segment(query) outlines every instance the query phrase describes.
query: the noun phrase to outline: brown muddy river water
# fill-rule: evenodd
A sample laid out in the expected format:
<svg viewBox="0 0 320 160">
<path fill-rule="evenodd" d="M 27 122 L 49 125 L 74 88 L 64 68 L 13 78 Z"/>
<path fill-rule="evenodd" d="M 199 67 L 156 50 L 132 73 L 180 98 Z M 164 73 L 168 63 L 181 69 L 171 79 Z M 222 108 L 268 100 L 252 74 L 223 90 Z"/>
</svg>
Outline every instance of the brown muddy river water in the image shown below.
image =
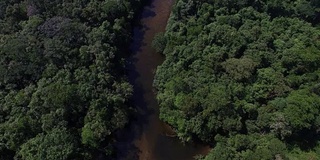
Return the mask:
<svg viewBox="0 0 320 160">
<path fill-rule="evenodd" d="M 183 144 L 175 137 L 165 136 L 174 134 L 170 127 L 164 123 L 159 118 L 159 108 L 153 86 L 152 86 L 156 68 L 163 62 L 164 58 L 161 54 L 156 52 L 151 46 L 152 41 L 155 35 L 160 32 L 164 32 L 170 15 L 174 0 L 151 0 L 150 4 L 144 8 L 140 18 L 140 25 L 134 28 L 134 37 L 131 49 L 134 55 L 129 59 L 130 63 L 128 66 L 129 74 L 129 78 L 134 87 L 133 102 L 137 110 L 136 118 L 124 132 L 118 137 L 119 141 L 117 145 L 118 152 L 117 155 L 117 159 L 140 160 L 192 160 L 195 155 L 208 153 L 209 147 L 197 144 Z"/>
</svg>

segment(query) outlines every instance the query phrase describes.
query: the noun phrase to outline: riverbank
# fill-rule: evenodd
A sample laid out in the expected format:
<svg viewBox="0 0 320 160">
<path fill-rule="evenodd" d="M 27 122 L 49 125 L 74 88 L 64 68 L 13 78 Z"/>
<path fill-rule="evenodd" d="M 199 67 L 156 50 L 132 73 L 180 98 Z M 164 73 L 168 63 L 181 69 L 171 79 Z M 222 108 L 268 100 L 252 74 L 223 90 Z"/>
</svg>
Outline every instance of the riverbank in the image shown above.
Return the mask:
<svg viewBox="0 0 320 160">
<path fill-rule="evenodd" d="M 164 32 L 171 12 L 174 1 L 170 0 L 153 0 L 150 5 L 145 7 L 141 15 L 140 24 L 134 28 L 134 32 L 133 41 L 131 47 L 133 54 L 129 60 L 130 62 L 128 66 L 130 83 L 134 86 L 134 94 L 132 98 L 136 111 L 135 119 L 131 123 L 127 132 L 122 136 L 125 140 L 119 145 L 123 147 L 118 156 L 119 159 L 134 159 L 132 158 L 143 160 L 162 160 L 185 159 L 183 160 L 193 159 L 193 156 L 202 153 L 206 150 L 205 147 L 192 144 L 183 144 L 174 136 L 166 136 L 169 135 L 173 135 L 174 133 L 171 128 L 159 119 L 159 108 L 153 86 L 154 75 L 157 68 L 164 60 L 163 54 L 156 53 L 155 49 L 151 47 L 152 40 L 157 33 Z"/>
</svg>

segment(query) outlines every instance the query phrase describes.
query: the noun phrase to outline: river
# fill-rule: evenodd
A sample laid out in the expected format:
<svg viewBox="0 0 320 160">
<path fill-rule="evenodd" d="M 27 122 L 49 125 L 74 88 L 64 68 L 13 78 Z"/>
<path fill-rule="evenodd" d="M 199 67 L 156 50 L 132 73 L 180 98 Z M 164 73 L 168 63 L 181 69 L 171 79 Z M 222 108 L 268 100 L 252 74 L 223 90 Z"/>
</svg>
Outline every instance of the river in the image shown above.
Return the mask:
<svg viewBox="0 0 320 160">
<path fill-rule="evenodd" d="M 152 85 L 156 68 L 165 60 L 162 54 L 156 52 L 151 46 L 152 41 L 155 35 L 160 32 L 164 32 L 169 18 L 174 1 L 172 0 L 151 0 L 150 4 L 144 8 L 140 18 L 140 25 L 137 25 L 134 29 L 134 35 L 131 49 L 134 55 L 129 59 L 130 63 L 128 66 L 129 74 L 129 78 L 134 87 L 134 92 L 132 100 L 136 108 L 137 112 L 134 119 L 126 130 L 121 133 L 117 147 L 118 150 L 117 159 L 128 159 L 132 160 L 136 159 L 143 160 L 192 160 L 195 155 L 208 153 L 208 147 L 194 144 L 183 144 L 175 137 L 165 136 L 174 134 L 170 127 L 164 123 L 159 118 L 159 107 L 156 98 L 156 94 Z"/>
</svg>

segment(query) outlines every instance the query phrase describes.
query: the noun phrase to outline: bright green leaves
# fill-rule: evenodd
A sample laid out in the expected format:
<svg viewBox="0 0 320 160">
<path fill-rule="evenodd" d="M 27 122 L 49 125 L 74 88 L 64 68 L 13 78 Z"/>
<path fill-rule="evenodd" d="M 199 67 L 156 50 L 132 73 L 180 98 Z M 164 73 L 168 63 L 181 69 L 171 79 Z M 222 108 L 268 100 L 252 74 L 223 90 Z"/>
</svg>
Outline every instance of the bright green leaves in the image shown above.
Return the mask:
<svg viewBox="0 0 320 160">
<path fill-rule="evenodd" d="M 83 143 L 90 146 L 94 148 L 99 147 L 100 143 L 104 141 L 107 136 L 110 136 L 113 126 L 109 123 L 111 118 L 112 118 L 112 112 L 109 108 L 108 105 L 105 100 L 98 99 L 100 100 L 97 100 L 93 101 L 89 109 L 85 118 L 85 123 L 81 133 L 82 137 L 82 143 Z"/>
<path fill-rule="evenodd" d="M 286 150 L 286 145 L 282 142 L 271 135 L 261 135 L 256 134 L 252 135 L 236 135 L 229 138 L 224 138 L 219 135 L 215 137 L 217 144 L 214 150 L 213 149 L 205 159 L 206 160 L 216 160 L 235 159 L 258 160 L 270 160 L 279 158 L 282 159 L 286 158 L 285 154 Z"/>
<path fill-rule="evenodd" d="M 284 111 L 285 115 L 290 123 L 291 126 L 296 130 L 300 130 L 304 128 L 309 129 L 311 129 L 311 127 L 315 127 L 316 128 L 320 127 L 319 124 L 315 124 L 316 121 L 320 112 L 320 97 L 307 91 L 303 90 L 299 91 L 292 92 L 286 99 L 287 101 L 287 105 Z"/>
<path fill-rule="evenodd" d="M 102 120 L 101 119 L 98 121 L 94 121 L 90 123 L 86 123 L 84 127 L 83 126 L 81 135 L 82 139 L 82 143 L 89 146 L 93 148 L 98 148 L 108 135 L 109 137 L 111 133 L 107 126 L 105 126 L 103 122 L 98 122 Z"/>
<path fill-rule="evenodd" d="M 249 58 L 234 59 L 236 58 L 231 58 L 226 61 L 227 62 L 222 63 L 222 65 L 230 76 L 231 77 L 236 80 L 243 80 L 247 79 L 251 77 L 257 65 L 258 64 L 251 59 Z"/>
<path fill-rule="evenodd" d="M 269 118 L 270 122 L 266 122 L 266 127 L 269 123 L 271 130 L 282 138 L 288 137 L 293 133 L 295 134 L 302 130 L 311 130 L 318 129 L 320 126 L 318 115 L 320 111 L 320 103 L 319 96 L 311 92 L 306 89 L 302 89 L 304 90 L 293 91 L 285 98 L 278 98 L 270 102 L 270 107 L 269 112 L 273 110 L 274 113 L 270 113 L 271 117 Z"/>
<path fill-rule="evenodd" d="M 64 129 L 58 128 L 60 129 L 55 129 L 48 133 L 44 134 L 40 134 L 33 138 L 28 140 L 27 142 L 22 145 L 17 157 L 19 157 L 25 160 L 40 160 L 44 159 L 49 160 L 58 160 L 56 159 L 65 160 L 70 159 L 75 157 L 73 157 L 77 151 L 74 136 L 69 133 Z"/>
<path fill-rule="evenodd" d="M 188 140 L 193 137 L 212 144 L 213 150 L 206 159 L 286 159 L 290 152 L 295 152 L 294 148 L 309 148 L 311 157 L 313 156 L 312 148 L 317 145 L 320 120 L 319 115 L 319 80 L 320 54 L 319 28 L 315 27 L 318 22 L 319 3 L 315 1 L 300 0 L 294 1 L 287 0 L 245 1 L 223 0 L 209 1 L 179 0 L 176 4 L 170 19 L 165 36 L 166 40 L 164 52 L 166 59 L 162 65 L 158 68 L 154 84 L 158 90 L 158 99 L 161 107 L 160 118 L 174 127 L 181 139 Z M 212 140 L 217 135 L 221 135 L 220 139 Z M 301 151 L 297 153 L 306 153 L 308 158 L 307 151 Z"/>
<path fill-rule="evenodd" d="M 84 120 L 84 126 L 82 127 L 81 138 L 82 143 L 92 148 L 98 148 L 102 147 L 106 143 L 110 144 L 113 142 L 112 135 L 116 130 L 124 127 L 128 120 L 127 117 L 127 111 L 124 105 L 125 101 L 118 97 L 113 95 L 109 95 L 108 97 L 105 97 L 91 101 L 91 103 Z"/>
<path fill-rule="evenodd" d="M 257 100 L 261 100 L 261 103 L 265 103 L 263 101 L 267 99 L 271 99 L 275 97 L 282 96 L 284 96 L 286 92 L 290 91 L 290 87 L 286 85 L 286 81 L 283 75 L 280 73 L 271 68 L 263 68 L 265 69 L 260 69 L 259 68 L 256 82 L 253 85 L 253 97 L 257 99 Z"/>
<path fill-rule="evenodd" d="M 199 102 L 190 95 L 182 94 L 184 93 L 180 93 L 176 96 L 175 100 L 174 105 L 188 115 L 192 116 L 193 115 L 197 113 L 197 109 L 199 105 Z"/>
</svg>

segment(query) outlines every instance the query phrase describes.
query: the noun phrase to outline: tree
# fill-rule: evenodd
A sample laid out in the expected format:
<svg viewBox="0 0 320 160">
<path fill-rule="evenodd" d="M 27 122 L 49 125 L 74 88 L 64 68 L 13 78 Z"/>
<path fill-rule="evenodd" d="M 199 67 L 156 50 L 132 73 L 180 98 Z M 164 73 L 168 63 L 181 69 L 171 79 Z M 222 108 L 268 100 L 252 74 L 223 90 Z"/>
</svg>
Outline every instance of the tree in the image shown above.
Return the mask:
<svg viewBox="0 0 320 160">
<path fill-rule="evenodd" d="M 178 137 L 185 141 L 200 140 L 211 145 L 213 149 L 205 159 L 284 159 L 293 157 L 295 150 L 299 150 L 308 157 L 317 158 L 314 154 L 319 142 L 318 136 L 320 120 L 317 115 L 319 111 L 318 99 L 319 66 L 319 34 L 318 22 L 319 16 L 319 3 L 315 1 L 299 0 L 290 0 L 244 1 L 226 0 L 206 1 L 178 0 L 173 10 L 165 34 L 165 46 L 163 51 L 166 58 L 162 65 L 157 68 L 154 84 L 158 91 L 158 99 L 160 107 L 160 118 L 171 125 L 177 132 Z"/>
<path fill-rule="evenodd" d="M 247 79 L 251 77 L 254 71 L 257 64 L 252 59 L 248 58 L 234 59 L 236 58 L 231 58 L 226 61 L 227 62 L 222 63 L 222 64 L 226 71 L 232 78 L 236 80 L 240 80 Z"/>
<path fill-rule="evenodd" d="M 46 134 L 40 134 L 24 143 L 21 147 L 16 158 L 21 158 L 27 160 L 38 160 L 43 159 L 54 160 L 58 159 L 65 160 L 73 158 L 77 154 L 76 141 L 74 140 L 74 136 L 67 132 L 65 128 L 55 128 L 50 132 Z"/>
<path fill-rule="evenodd" d="M 141 5 L 141 0 L 132 1 L 126 0 L 97 1 L 91 0 L 64 1 L 60 0 L 47 1 L 35 0 L 2 0 L 0 4 L 0 116 L 0 159 L 97 159 L 97 155 L 114 155 L 115 131 L 125 126 L 129 120 L 129 115 L 132 110 L 128 102 L 132 94 L 132 88 L 126 77 L 124 58 L 126 58 L 128 54 L 126 49 L 130 42 L 134 15 Z"/>
<path fill-rule="evenodd" d="M 156 34 L 152 42 L 152 47 L 156 49 L 157 52 L 162 53 L 164 51 L 166 44 L 166 39 L 164 33 L 159 33 L 157 34 Z"/>
</svg>

